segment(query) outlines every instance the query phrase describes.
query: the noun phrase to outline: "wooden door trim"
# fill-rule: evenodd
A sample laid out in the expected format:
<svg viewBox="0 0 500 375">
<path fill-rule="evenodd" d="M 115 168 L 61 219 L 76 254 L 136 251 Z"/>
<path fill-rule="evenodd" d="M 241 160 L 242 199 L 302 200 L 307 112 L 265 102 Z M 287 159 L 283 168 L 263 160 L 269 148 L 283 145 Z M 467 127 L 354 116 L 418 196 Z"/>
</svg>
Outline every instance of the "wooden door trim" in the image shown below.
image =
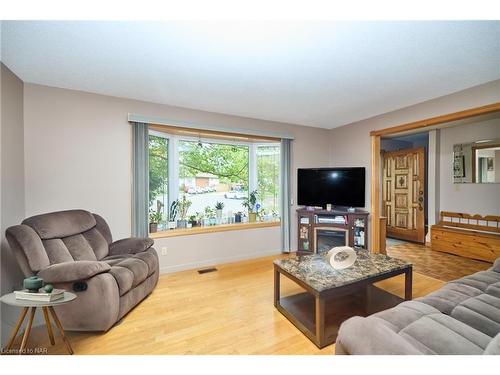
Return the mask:
<svg viewBox="0 0 500 375">
<path fill-rule="evenodd" d="M 371 251 L 376 253 L 380 252 L 380 218 L 381 214 L 380 209 L 381 208 L 380 201 L 381 198 L 380 193 L 381 174 L 380 167 L 381 158 L 380 147 L 380 136 L 371 136 L 371 188 L 370 186 L 371 195 L 370 210 L 372 214 L 371 221 L 372 232 L 371 235 L 371 243 L 370 247 Z"/>
<path fill-rule="evenodd" d="M 381 136 L 386 135 L 394 134 L 409 130 L 424 129 L 434 125 L 437 125 L 448 122 L 477 116 L 496 112 L 500 112 L 500 102 L 488 105 L 469 109 L 414 122 L 386 128 L 370 132 L 371 140 L 371 168 L 370 191 L 371 191 L 370 204 L 372 231 L 370 239 L 370 250 L 373 252 L 379 252 L 380 246 L 380 219 L 381 215 L 380 178 L 381 171 L 380 142 Z"/>
<path fill-rule="evenodd" d="M 426 119 L 417 121 L 394 126 L 382 129 L 376 130 L 370 132 L 370 136 L 383 136 L 417 129 L 421 129 L 432 126 L 444 123 L 468 118 L 491 113 L 500 111 L 500 102 L 483 106 L 438 116 Z"/>
</svg>

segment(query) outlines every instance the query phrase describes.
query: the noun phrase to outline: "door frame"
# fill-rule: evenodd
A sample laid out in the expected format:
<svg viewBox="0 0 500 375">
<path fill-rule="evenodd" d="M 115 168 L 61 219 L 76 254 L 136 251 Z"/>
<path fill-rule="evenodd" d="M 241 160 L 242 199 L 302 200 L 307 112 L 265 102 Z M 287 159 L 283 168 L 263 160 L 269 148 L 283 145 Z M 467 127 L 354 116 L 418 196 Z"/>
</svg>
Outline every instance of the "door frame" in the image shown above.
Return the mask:
<svg viewBox="0 0 500 375">
<path fill-rule="evenodd" d="M 381 230 L 380 222 L 381 220 L 381 167 L 380 141 L 382 136 L 393 135 L 403 132 L 428 129 L 434 126 L 453 121 L 479 116 L 496 112 L 500 112 L 500 102 L 496 102 L 485 106 L 471 108 L 466 110 L 460 111 L 412 122 L 389 127 L 383 129 L 375 130 L 370 132 L 371 142 L 371 169 L 370 190 L 371 194 L 370 199 L 370 208 L 372 220 L 372 229 L 370 241 L 370 247 L 371 251 L 376 253 L 380 252 Z"/>
</svg>

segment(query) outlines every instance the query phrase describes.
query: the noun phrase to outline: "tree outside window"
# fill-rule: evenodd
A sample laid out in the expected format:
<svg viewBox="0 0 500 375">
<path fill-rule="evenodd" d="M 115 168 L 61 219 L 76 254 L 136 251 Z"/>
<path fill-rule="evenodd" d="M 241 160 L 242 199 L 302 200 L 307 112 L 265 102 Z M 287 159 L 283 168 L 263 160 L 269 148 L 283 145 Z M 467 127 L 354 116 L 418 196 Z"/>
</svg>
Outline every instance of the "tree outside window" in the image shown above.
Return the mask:
<svg viewBox="0 0 500 375">
<path fill-rule="evenodd" d="M 190 141 L 179 141 L 179 195 L 186 194 L 192 203 L 187 214 L 194 215 L 204 213 L 207 206 L 214 210 L 217 202 L 223 202 L 224 211 L 235 213 L 243 210 L 241 203 L 248 193 L 249 157 L 249 147 L 245 145 L 237 145 Z"/>
</svg>

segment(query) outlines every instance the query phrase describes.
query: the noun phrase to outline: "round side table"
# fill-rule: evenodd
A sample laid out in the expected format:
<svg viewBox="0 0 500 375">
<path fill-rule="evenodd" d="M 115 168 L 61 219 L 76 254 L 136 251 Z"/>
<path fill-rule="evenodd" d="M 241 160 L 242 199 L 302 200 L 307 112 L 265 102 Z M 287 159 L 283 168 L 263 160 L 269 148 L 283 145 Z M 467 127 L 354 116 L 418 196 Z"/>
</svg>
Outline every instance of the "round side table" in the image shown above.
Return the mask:
<svg viewBox="0 0 500 375">
<path fill-rule="evenodd" d="M 24 333 L 19 351 L 19 354 L 23 354 L 26 349 L 27 344 L 35 313 L 37 308 L 41 308 L 43 312 L 49 338 L 51 345 L 55 344 L 52 328 L 49 316 L 49 311 L 52 316 L 52 318 L 58 329 L 67 349 L 69 354 L 73 354 L 73 350 L 65 334 L 62 326 L 53 307 L 71 302 L 76 299 L 76 295 L 69 292 L 64 292 L 64 297 L 54 301 L 48 302 L 24 300 L 25 299 L 16 299 L 15 294 L 11 293 L 5 295 L 0 298 L 0 302 L 13 306 L 22 307 L 18 320 L 9 340 L 8 344 L 3 353 L 8 353 L 12 348 L 14 342 L 28 312 L 31 309 L 28 321 Z"/>
</svg>

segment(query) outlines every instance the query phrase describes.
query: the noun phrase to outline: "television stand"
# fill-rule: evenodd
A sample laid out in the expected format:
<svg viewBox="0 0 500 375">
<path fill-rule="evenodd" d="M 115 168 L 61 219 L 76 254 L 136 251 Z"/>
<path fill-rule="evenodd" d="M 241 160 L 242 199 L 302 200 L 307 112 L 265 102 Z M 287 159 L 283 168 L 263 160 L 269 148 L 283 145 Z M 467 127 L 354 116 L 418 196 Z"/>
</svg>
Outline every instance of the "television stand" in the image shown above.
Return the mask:
<svg viewBox="0 0 500 375">
<path fill-rule="evenodd" d="M 355 209 L 353 213 L 351 209 L 331 209 L 333 210 L 297 208 L 298 226 L 298 253 L 304 255 L 309 254 L 324 253 L 336 246 L 348 246 L 360 249 L 367 249 L 368 243 L 368 219 L 369 213 L 363 210 Z"/>
</svg>

